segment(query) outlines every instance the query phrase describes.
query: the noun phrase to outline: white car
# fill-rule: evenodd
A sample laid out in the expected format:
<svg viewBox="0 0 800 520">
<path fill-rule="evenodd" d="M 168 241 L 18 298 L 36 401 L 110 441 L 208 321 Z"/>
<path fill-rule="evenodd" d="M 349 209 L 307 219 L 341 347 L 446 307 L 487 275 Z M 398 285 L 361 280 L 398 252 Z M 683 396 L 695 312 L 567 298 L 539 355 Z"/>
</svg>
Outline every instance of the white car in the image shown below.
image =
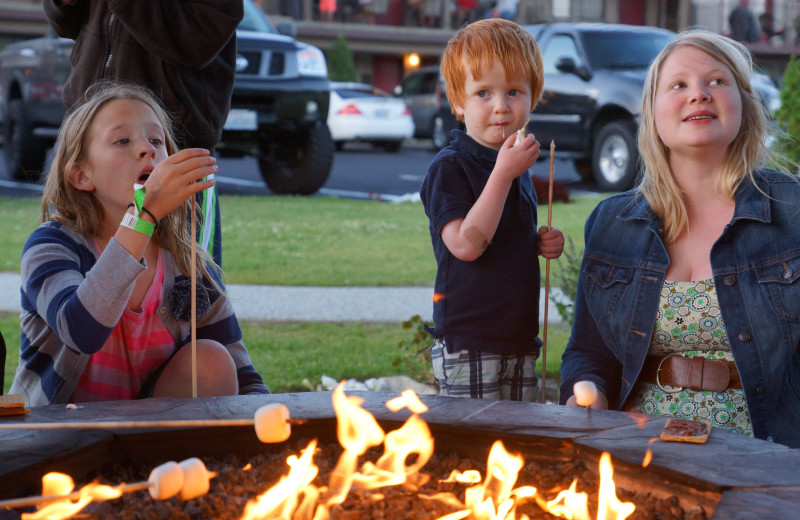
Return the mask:
<svg viewBox="0 0 800 520">
<path fill-rule="evenodd" d="M 331 82 L 331 94 L 328 121 L 328 126 L 337 149 L 341 149 L 346 141 L 361 141 L 383 147 L 386 151 L 395 152 L 400 151 L 404 139 L 411 138 L 414 133 L 414 125 L 409 108 L 402 99 L 395 98 L 375 87 L 361 83 Z"/>
</svg>

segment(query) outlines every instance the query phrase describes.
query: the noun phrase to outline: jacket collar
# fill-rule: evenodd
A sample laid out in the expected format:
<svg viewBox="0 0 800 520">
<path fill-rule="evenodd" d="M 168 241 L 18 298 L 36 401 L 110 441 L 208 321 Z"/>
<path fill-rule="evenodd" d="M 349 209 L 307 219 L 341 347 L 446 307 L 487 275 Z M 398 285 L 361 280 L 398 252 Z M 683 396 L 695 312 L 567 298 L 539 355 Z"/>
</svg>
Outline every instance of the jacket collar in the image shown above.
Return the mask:
<svg viewBox="0 0 800 520">
<path fill-rule="evenodd" d="M 754 174 L 756 186 L 747 177 L 743 180 L 735 196 L 735 208 L 732 222 L 739 220 L 753 220 L 766 223 L 771 222 L 770 198 L 764 193 L 769 194 L 769 184 L 762 171 L 756 171 Z M 633 197 L 631 201 L 620 213 L 617 218 L 624 219 L 657 220 L 657 216 L 652 209 L 642 192 L 635 189 L 631 191 Z"/>
</svg>

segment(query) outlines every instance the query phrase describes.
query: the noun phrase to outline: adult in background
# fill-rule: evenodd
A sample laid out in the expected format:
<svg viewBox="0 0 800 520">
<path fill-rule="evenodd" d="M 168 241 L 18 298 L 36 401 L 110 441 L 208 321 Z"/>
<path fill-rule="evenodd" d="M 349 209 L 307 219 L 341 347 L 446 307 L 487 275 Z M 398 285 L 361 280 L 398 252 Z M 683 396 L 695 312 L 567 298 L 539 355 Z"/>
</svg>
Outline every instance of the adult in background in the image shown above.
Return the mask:
<svg viewBox="0 0 800 520">
<path fill-rule="evenodd" d="M 236 47 L 235 30 L 243 16 L 243 0 L 217 0 L 213 2 L 193 0 L 44 0 L 44 10 L 50 24 L 59 36 L 74 39 L 76 43 L 71 56 L 71 72 L 63 88 L 62 99 L 68 110 L 82 99 L 89 86 L 101 80 L 121 80 L 145 86 L 152 90 L 177 122 L 176 134 L 180 148 L 205 148 L 212 152 L 219 142 L 229 109 L 235 74 Z M 202 224 L 198 234 L 198 242 L 221 266 L 221 223 L 216 189 L 212 188 L 196 195 L 203 212 Z"/>
<path fill-rule="evenodd" d="M 573 384 L 591 380 L 601 392 L 594 406 L 708 421 L 719 427 L 798 448 L 800 444 L 800 181 L 791 175 L 764 168 L 767 157 L 782 163 L 765 148 L 768 124 L 759 99 L 751 87 L 752 60 L 748 49 L 733 40 L 705 30 L 680 33 L 652 62 L 645 84 L 638 144 L 644 167 L 642 184 L 634 190 L 603 200 L 588 219 L 585 228 L 586 245 L 578 284 L 573 331 L 563 356 L 561 402 L 574 406 Z"/>
<path fill-rule="evenodd" d="M 732 10 L 729 16 L 729 24 L 731 28 L 731 38 L 739 42 L 746 43 L 754 43 L 759 41 L 761 37 L 761 27 L 756 17 L 753 12 L 749 7 L 749 0 L 740 0 L 739 4 L 736 8 Z"/>
</svg>

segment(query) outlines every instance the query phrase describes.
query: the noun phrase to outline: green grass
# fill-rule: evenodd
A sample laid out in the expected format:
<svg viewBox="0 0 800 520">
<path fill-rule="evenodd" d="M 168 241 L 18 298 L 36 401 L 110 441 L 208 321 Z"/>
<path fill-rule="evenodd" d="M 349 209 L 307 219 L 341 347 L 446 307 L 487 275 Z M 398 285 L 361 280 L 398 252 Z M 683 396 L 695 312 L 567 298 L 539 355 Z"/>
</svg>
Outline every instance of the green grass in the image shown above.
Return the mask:
<svg viewBox="0 0 800 520">
<path fill-rule="evenodd" d="M 307 379 L 312 385 L 319 384 L 322 375 L 343 379 L 355 378 L 362 381 L 370 378 L 394 375 L 409 375 L 423 382 L 431 382 L 428 363 L 425 357 L 420 355 L 409 365 L 396 363 L 405 352 L 397 347 L 399 342 L 410 338 L 410 332 L 397 323 L 281 323 L 241 322 L 244 339 L 254 365 L 273 392 L 284 392 L 306 390 L 303 381 Z M 8 391 L 18 363 L 20 343 L 20 328 L 17 314 L 0 313 L 0 328 L 6 341 L 8 350 L 5 372 L 4 394 Z M 560 359 L 570 331 L 566 327 L 551 325 L 548 329 L 548 349 L 547 356 L 548 378 L 558 379 L 559 375 Z"/>
<path fill-rule="evenodd" d="M 421 204 L 407 203 L 398 204 L 316 197 L 221 196 L 223 222 L 223 260 L 226 282 L 237 284 L 332 286 L 433 286 L 436 267 L 431 247 L 427 220 Z M 19 271 L 19 261 L 24 241 L 39 222 L 39 199 L 0 199 L 0 271 Z M 582 244 L 584 220 L 603 196 L 581 195 L 571 204 L 554 203 L 552 223 L 577 244 Z M 547 207 L 539 208 L 539 220 L 542 225 L 547 222 Z"/>
<path fill-rule="evenodd" d="M 397 204 L 316 197 L 274 197 L 222 196 L 225 275 L 228 283 L 325 286 L 432 286 L 436 267 L 431 249 L 427 219 L 420 204 L 405 203 Z M 318 385 L 323 374 L 338 379 L 350 378 L 363 379 L 405 373 L 424 381 L 428 365 L 422 356 L 407 365 L 396 363 L 405 353 L 396 346 L 401 341 L 410 341 L 414 334 L 399 324 L 345 323 L 266 323 L 242 322 L 244 338 L 256 368 L 273 391 L 284 392 L 303 389 L 303 379 Z M 39 199 L 0 199 L 0 271 L 19 272 L 19 259 L 24 242 L 39 221 Z M 600 195 L 573 196 L 575 203 L 554 205 L 552 223 L 582 249 L 584 223 L 589 213 L 601 199 Z M 19 323 L 16 314 L 0 313 L 0 327 L 9 347 L 5 371 L 5 392 L 9 388 L 19 353 Z M 547 377 L 558 379 L 561 355 L 569 335 L 567 326 L 548 327 Z M 539 220 L 542 225 L 548 220 L 545 206 L 539 209 Z M 551 263 L 551 270 L 561 269 L 557 260 Z"/>
</svg>

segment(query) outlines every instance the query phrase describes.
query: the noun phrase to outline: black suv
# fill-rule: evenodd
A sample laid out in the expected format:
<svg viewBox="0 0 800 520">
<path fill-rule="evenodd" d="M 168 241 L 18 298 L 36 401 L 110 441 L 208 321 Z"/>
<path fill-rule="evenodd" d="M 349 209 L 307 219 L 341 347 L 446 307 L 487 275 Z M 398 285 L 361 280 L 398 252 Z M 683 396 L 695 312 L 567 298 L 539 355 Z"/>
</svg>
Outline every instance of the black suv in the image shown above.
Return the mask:
<svg viewBox="0 0 800 520">
<path fill-rule="evenodd" d="M 312 194 L 325 184 L 331 170 L 334 146 L 327 125 L 327 119 L 330 94 L 324 55 L 318 48 L 297 41 L 288 34 L 280 34 L 262 11 L 249 0 L 244 0 L 244 18 L 237 29 L 237 69 L 230 112 L 217 151 L 220 156 L 253 156 L 258 159 L 261 175 L 272 191 L 279 194 Z M 69 56 L 75 42 L 51 35 L 8 45 L 0 55 L 0 117 L 3 121 L 3 134 L 7 169 L 15 179 L 36 178 L 45 164 L 47 150 L 53 143 L 64 114 L 59 94 L 70 69 Z M 291 26 L 279 26 L 281 32 L 291 33 Z"/>
</svg>

